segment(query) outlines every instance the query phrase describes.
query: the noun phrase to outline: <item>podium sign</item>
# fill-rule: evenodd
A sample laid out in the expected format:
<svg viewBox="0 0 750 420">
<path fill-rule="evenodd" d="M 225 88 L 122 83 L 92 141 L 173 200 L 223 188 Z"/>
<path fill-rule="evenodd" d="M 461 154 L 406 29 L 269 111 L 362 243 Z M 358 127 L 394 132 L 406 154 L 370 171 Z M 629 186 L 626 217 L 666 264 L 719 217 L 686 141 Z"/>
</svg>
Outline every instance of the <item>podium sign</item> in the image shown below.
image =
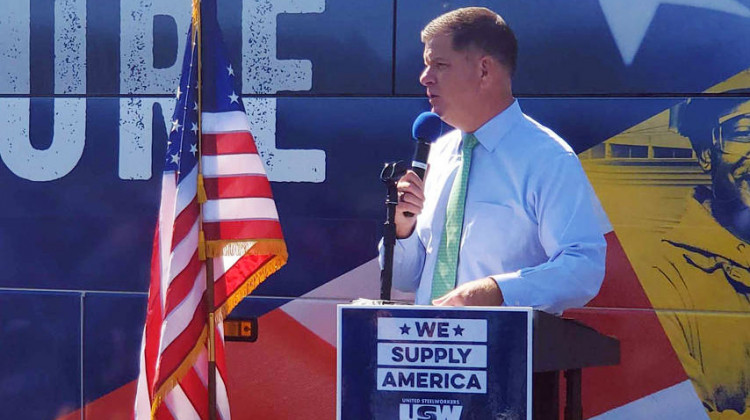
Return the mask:
<svg viewBox="0 0 750 420">
<path fill-rule="evenodd" d="M 337 418 L 343 420 L 383 419 L 387 420 L 531 419 L 532 329 L 532 308 L 443 308 L 424 306 L 376 306 L 338 305 Z"/>
</svg>

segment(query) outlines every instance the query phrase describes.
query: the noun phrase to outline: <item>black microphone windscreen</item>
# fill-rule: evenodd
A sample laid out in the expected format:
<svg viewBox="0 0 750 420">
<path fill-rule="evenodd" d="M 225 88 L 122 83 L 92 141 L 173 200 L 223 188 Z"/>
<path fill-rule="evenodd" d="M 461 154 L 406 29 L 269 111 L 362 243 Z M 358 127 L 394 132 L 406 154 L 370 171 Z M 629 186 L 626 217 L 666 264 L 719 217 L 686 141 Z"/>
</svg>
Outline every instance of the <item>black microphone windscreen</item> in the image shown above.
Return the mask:
<svg viewBox="0 0 750 420">
<path fill-rule="evenodd" d="M 442 135 L 442 123 L 439 116 L 432 112 L 423 112 L 414 121 L 412 129 L 412 135 L 414 139 L 431 143 Z"/>
</svg>

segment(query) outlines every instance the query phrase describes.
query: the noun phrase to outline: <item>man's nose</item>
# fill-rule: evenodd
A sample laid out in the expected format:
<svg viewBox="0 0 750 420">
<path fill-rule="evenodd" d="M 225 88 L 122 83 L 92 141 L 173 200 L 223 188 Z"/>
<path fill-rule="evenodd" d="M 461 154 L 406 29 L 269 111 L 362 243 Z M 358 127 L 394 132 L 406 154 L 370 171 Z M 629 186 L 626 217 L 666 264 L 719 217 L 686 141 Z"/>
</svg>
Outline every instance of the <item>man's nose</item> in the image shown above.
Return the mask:
<svg viewBox="0 0 750 420">
<path fill-rule="evenodd" d="M 421 74 L 419 80 L 420 84 L 421 84 L 426 87 L 430 86 L 431 85 L 435 83 L 434 78 L 432 73 L 428 67 L 426 67 Z"/>
</svg>

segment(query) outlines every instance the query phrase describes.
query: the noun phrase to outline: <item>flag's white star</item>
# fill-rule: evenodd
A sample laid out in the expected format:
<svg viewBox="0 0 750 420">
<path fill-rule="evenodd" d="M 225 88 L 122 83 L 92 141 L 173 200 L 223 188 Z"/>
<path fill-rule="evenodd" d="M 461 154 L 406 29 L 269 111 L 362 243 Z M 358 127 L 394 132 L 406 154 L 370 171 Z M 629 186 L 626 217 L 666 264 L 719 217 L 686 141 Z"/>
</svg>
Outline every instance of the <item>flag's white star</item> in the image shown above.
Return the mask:
<svg viewBox="0 0 750 420">
<path fill-rule="evenodd" d="M 180 88 L 178 85 L 176 93 L 176 99 L 179 100 L 182 93 Z"/>
<path fill-rule="evenodd" d="M 230 104 L 233 103 L 238 103 L 238 100 L 239 96 L 233 91 L 231 95 L 229 95 L 230 100 Z"/>
<path fill-rule="evenodd" d="M 744 17 L 750 17 L 750 9 L 736 0 L 640 0 L 636 7 L 631 0 L 598 0 L 607 21 L 623 60 L 626 65 L 632 64 L 642 42 L 659 6 L 663 4 L 680 5 L 719 11 Z"/>
<path fill-rule="evenodd" d="M 234 71 L 231 64 L 230 64 L 228 68 L 227 67 L 228 75 L 234 76 Z"/>
<path fill-rule="evenodd" d="M 179 164 L 180 158 L 179 154 L 172 154 L 171 157 L 171 163 Z"/>
<path fill-rule="evenodd" d="M 195 156 L 196 156 L 197 152 L 197 146 L 196 144 L 192 144 L 190 149 L 190 153 L 194 154 L 192 155 Z"/>
<path fill-rule="evenodd" d="M 191 131 L 195 134 L 197 134 L 198 128 L 196 123 L 194 122 L 192 123 L 191 124 Z"/>
<path fill-rule="evenodd" d="M 173 121 L 172 122 L 172 127 L 170 131 L 171 132 L 173 132 L 178 130 L 183 126 L 179 124 L 179 120 L 177 119 Z"/>
<path fill-rule="evenodd" d="M 193 110 L 196 111 L 198 110 L 198 105 L 197 101 L 193 103 L 195 104 L 194 105 Z"/>
</svg>

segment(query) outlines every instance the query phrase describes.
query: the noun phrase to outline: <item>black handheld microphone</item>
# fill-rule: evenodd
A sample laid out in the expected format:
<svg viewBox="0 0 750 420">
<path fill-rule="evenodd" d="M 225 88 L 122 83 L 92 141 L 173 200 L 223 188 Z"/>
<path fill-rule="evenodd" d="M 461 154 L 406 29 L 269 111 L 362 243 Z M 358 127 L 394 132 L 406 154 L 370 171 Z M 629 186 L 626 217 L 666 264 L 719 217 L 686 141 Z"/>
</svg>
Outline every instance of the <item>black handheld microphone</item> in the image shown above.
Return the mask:
<svg viewBox="0 0 750 420">
<path fill-rule="evenodd" d="M 415 120 L 412 127 L 412 136 L 417 142 L 412 162 L 412 169 L 423 181 L 427 167 L 427 161 L 430 149 L 431 143 L 441 136 L 442 132 L 442 122 L 437 114 L 430 112 L 422 112 Z M 415 216 L 410 212 L 405 212 L 403 216 L 410 217 Z"/>
</svg>

